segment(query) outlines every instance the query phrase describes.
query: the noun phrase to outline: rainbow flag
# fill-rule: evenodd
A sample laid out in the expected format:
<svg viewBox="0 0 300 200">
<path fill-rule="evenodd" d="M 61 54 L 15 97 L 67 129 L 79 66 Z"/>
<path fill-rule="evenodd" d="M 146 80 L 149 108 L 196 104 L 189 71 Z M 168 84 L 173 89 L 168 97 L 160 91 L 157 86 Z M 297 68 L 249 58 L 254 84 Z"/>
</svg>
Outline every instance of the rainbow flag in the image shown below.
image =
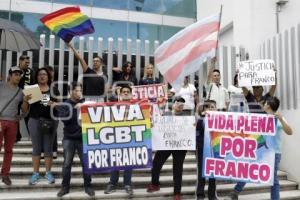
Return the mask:
<svg viewBox="0 0 300 200">
<path fill-rule="evenodd" d="M 41 18 L 40 21 L 46 26 L 53 32 L 66 42 L 69 43 L 72 39 L 74 36 L 78 36 L 91 33 L 94 33 L 95 30 L 91 21 L 87 16 L 82 13 L 81 12 L 79 7 L 68 7 L 61 9 L 47 15 Z"/>
<path fill-rule="evenodd" d="M 250 134 L 252 135 L 247 134 L 243 134 L 227 133 L 221 133 L 214 131 L 210 131 L 211 140 L 212 150 L 214 152 L 212 152 L 215 158 L 222 158 L 220 155 L 220 140 L 222 136 L 233 137 L 239 136 L 245 138 L 251 138 L 256 140 L 257 142 L 257 149 L 261 148 L 262 147 L 266 147 L 266 149 L 268 149 L 265 138 L 261 135 L 256 135 Z"/>
</svg>

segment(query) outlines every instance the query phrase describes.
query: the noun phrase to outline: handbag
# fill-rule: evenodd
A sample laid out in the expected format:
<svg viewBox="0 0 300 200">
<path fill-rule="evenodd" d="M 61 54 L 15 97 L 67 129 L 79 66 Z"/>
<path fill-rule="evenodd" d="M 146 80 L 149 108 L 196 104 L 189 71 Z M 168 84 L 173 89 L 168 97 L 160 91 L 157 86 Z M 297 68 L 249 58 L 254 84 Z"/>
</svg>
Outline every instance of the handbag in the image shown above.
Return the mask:
<svg viewBox="0 0 300 200">
<path fill-rule="evenodd" d="M 42 133 L 47 134 L 51 134 L 52 132 L 53 126 L 54 128 L 54 123 L 55 121 L 51 119 L 43 118 L 39 118 L 39 125 Z"/>
</svg>

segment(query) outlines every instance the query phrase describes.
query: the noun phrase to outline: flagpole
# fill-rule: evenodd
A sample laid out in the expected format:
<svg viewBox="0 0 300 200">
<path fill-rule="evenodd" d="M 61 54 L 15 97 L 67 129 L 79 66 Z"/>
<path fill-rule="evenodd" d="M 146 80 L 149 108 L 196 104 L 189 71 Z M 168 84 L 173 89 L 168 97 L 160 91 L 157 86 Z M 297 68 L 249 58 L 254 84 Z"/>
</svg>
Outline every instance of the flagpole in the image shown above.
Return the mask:
<svg viewBox="0 0 300 200">
<path fill-rule="evenodd" d="M 221 23 L 222 15 L 222 11 L 223 5 L 221 5 L 220 10 L 219 21 L 219 25 L 217 38 L 217 42 L 215 56 L 216 61 L 217 59 L 218 53 L 219 43 L 220 31 Z"/>
</svg>

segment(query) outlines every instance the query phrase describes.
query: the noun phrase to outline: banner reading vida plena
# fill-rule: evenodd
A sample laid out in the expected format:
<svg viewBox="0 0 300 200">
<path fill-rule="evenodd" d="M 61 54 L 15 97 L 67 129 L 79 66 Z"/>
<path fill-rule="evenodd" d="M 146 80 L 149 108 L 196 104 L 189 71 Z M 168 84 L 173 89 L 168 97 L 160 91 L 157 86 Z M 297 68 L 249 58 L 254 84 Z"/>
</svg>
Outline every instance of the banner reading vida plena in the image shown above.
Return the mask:
<svg viewBox="0 0 300 200">
<path fill-rule="evenodd" d="M 202 173 L 204 177 L 212 177 L 220 179 L 224 179 L 240 181 L 244 182 L 263 183 L 273 184 L 275 149 L 274 144 L 276 144 L 275 139 L 276 128 L 275 123 L 275 119 L 273 115 L 261 114 L 237 113 L 223 112 L 208 112 L 206 116 L 205 123 L 204 148 L 203 170 Z"/>
<path fill-rule="evenodd" d="M 86 105 L 82 106 L 81 110 L 82 126 L 84 169 L 87 173 L 92 173 L 105 171 L 122 170 L 131 168 L 146 168 L 152 166 L 151 132 L 150 115 L 149 109 L 150 105 L 144 103 L 140 105 L 127 102 L 119 102 L 115 103 L 101 103 Z"/>
</svg>

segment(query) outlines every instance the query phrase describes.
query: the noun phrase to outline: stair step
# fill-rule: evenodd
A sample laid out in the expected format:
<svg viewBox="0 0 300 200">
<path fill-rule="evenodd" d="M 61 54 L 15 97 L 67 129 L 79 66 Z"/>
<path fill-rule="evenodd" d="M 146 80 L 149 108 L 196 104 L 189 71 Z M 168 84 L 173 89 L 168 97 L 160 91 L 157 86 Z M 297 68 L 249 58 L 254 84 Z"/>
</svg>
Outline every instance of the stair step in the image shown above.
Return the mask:
<svg viewBox="0 0 300 200">
<path fill-rule="evenodd" d="M 31 153 L 27 153 L 29 154 L 27 156 L 23 155 L 18 155 L 14 154 L 12 160 L 12 164 L 13 166 L 20 165 L 24 166 L 29 165 L 31 166 L 32 164 L 32 160 Z M 58 165 L 62 165 L 63 163 L 63 155 L 61 154 L 60 153 L 56 159 L 53 159 L 53 165 L 57 164 Z M 184 161 L 186 163 L 196 163 L 195 155 L 187 155 Z M 76 154 L 75 158 L 74 156 L 73 165 L 79 165 L 80 163 L 79 157 Z M 172 156 L 170 156 L 166 163 L 171 163 L 173 159 L 172 160 Z M 4 155 L 0 155 L 0 164 L 2 164 L 3 156 Z M 43 161 L 45 160 L 41 159 L 41 163 L 45 162 Z"/>
<path fill-rule="evenodd" d="M 31 191 L 23 190 L 19 190 L 15 192 L 5 191 L 1 192 L 0 200 L 40 200 L 41 197 L 47 197 L 47 200 L 51 200 L 56 199 L 56 194 L 58 190 L 48 190 L 46 191 L 41 189 L 40 191 L 33 190 Z M 250 200 L 254 199 L 256 200 L 265 199 L 269 199 L 270 195 L 269 190 L 270 186 L 264 185 L 259 185 L 250 183 L 246 185 L 245 190 L 251 190 L 254 192 L 251 194 L 246 194 L 242 193 L 239 199 L 245 199 Z M 147 193 L 145 188 L 141 189 L 134 189 L 134 198 L 141 198 L 145 199 L 145 198 L 149 197 L 153 199 L 165 199 L 164 196 L 173 196 L 173 187 L 162 187 L 160 191 L 153 193 Z M 300 191 L 296 190 L 297 185 L 295 182 L 287 181 L 282 180 L 280 183 L 282 189 L 281 195 L 281 199 L 300 199 Z M 124 199 L 128 198 L 128 197 L 124 190 L 121 189 L 116 192 L 112 194 L 107 195 L 103 193 L 103 190 L 99 190 L 96 187 L 96 195 L 94 199 Z M 231 192 L 235 184 L 227 184 L 223 185 L 217 185 L 218 194 L 221 198 L 229 194 L 230 190 Z M 69 195 L 68 193 L 63 199 L 87 199 L 88 197 L 83 191 L 71 190 Z M 182 186 L 182 195 L 185 195 L 184 199 L 194 199 L 193 196 L 195 192 L 195 186 Z M 295 189 L 290 189 L 290 191 L 283 191 L 287 187 L 292 187 Z M 257 194 L 258 190 L 264 191 L 261 193 Z M 186 196 L 190 194 L 190 197 Z"/>
<path fill-rule="evenodd" d="M 37 188 L 28 184 L 28 180 L 30 176 L 22 178 L 12 178 L 13 185 L 8 188 L 5 184 L 0 185 L 0 189 L 5 190 L 28 189 L 32 189 Z M 109 181 L 110 174 L 103 175 L 92 175 L 92 181 L 94 186 L 99 189 L 104 189 Z M 137 176 L 133 175 L 132 180 L 133 186 L 136 188 L 146 187 L 150 183 L 151 179 L 150 173 L 149 176 Z M 56 184 L 48 184 L 46 180 L 41 173 L 41 177 L 37 187 L 42 188 L 59 188 L 62 180 L 61 177 L 56 178 Z M 186 185 L 192 186 L 196 184 L 197 179 L 197 175 L 183 175 L 183 179 L 182 181 L 183 185 L 188 186 Z M 173 176 L 160 175 L 160 182 L 162 187 L 172 185 L 173 183 Z M 71 182 L 73 187 L 81 187 L 83 183 L 82 177 L 72 177 Z M 233 182 L 228 181 L 218 180 L 217 183 L 218 185 L 225 184 L 229 184 Z M 280 180 L 286 180 L 286 174 L 283 172 L 279 172 Z M 120 182 L 121 184 L 124 176 L 120 175 Z"/>
</svg>

